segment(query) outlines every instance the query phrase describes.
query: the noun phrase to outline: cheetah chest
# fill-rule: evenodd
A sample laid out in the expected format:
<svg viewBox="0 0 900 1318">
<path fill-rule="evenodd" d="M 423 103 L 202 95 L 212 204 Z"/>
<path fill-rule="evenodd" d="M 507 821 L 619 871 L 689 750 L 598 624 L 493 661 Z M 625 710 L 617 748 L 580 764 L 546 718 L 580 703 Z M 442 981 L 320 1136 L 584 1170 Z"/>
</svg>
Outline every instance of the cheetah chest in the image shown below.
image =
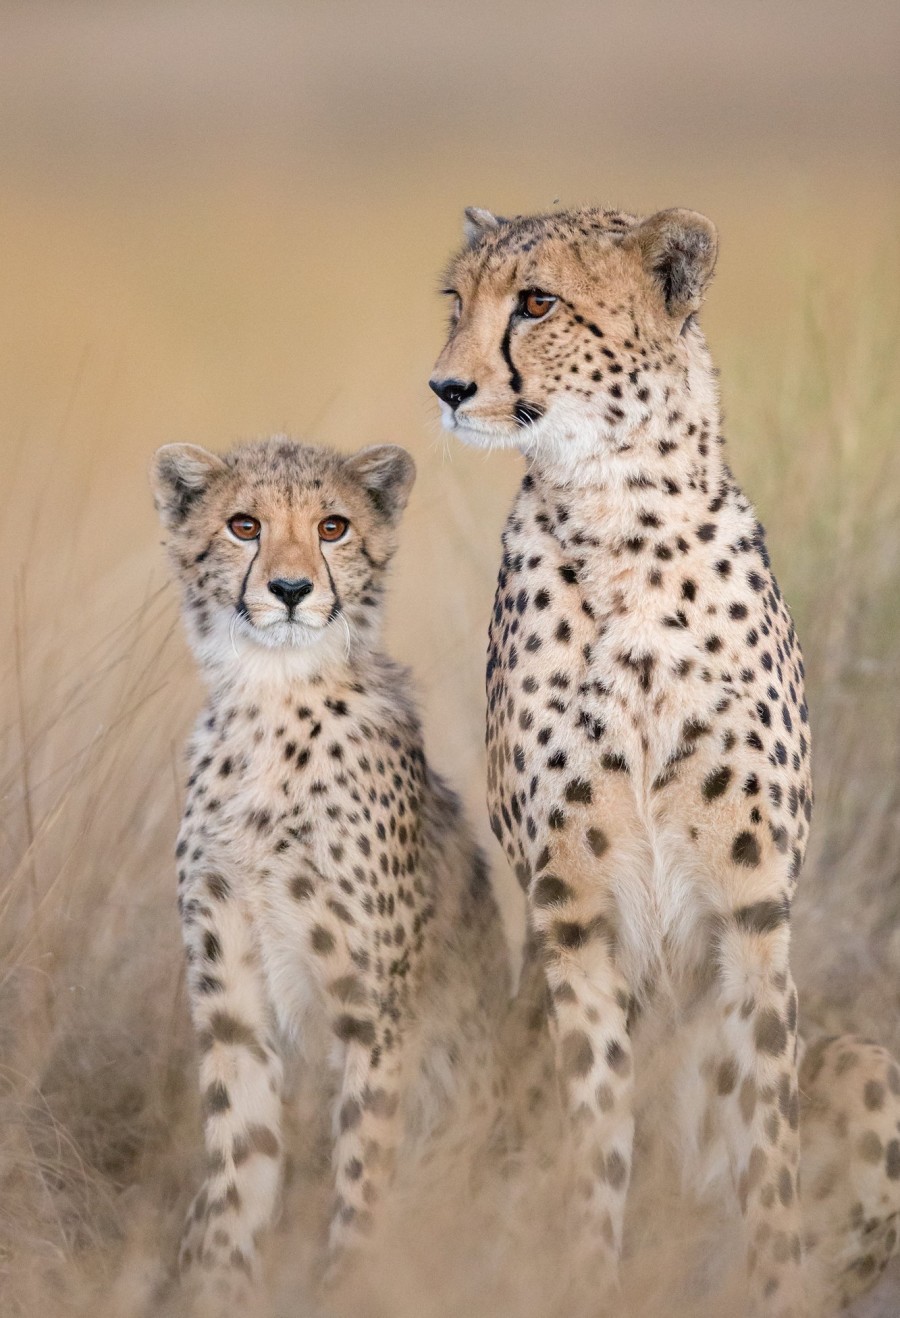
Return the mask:
<svg viewBox="0 0 900 1318">
<path fill-rule="evenodd" d="M 667 797 L 659 790 L 667 775 L 689 772 L 684 763 L 695 751 L 691 735 L 712 728 L 723 693 L 720 685 L 683 671 L 687 646 L 661 652 L 658 631 L 638 614 L 624 614 L 610 603 L 584 611 L 575 592 L 555 614 L 543 604 L 543 594 L 521 588 L 497 592 L 502 607 L 493 614 L 488 680 L 488 780 L 492 826 L 524 887 L 550 863 L 582 878 L 586 888 L 612 850 L 618 853 L 617 867 L 605 893 L 603 913 L 615 922 L 634 983 L 650 978 L 660 964 L 691 970 L 705 957 L 711 904 L 707 877 L 691 852 L 688 823 L 673 819 L 674 792 Z M 511 595 L 512 610 L 502 604 Z"/>
</svg>

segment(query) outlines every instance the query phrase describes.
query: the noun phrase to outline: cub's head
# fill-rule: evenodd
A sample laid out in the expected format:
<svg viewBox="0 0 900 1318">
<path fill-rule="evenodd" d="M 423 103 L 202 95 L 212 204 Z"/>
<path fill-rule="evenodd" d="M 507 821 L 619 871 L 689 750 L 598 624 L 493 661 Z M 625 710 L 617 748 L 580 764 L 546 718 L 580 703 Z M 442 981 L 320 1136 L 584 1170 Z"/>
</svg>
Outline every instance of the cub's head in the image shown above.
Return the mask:
<svg viewBox="0 0 900 1318">
<path fill-rule="evenodd" d="M 446 292 L 452 306 L 449 338 L 428 382 L 441 401 L 443 425 L 465 441 L 481 447 L 519 447 L 532 454 L 546 445 L 562 446 L 586 434 L 615 443 L 660 409 L 668 376 L 687 369 L 687 355 L 703 341 L 691 325 L 715 266 L 717 239 L 713 223 L 694 211 L 667 210 L 643 220 L 615 211 L 592 209 L 532 217 L 499 218 L 484 210 L 466 211 L 466 243 L 445 272 Z"/>
<path fill-rule="evenodd" d="M 350 457 L 278 438 L 244 445 L 221 457 L 193 444 L 170 444 L 156 451 L 151 474 L 155 503 L 166 532 L 167 549 L 181 587 L 188 633 L 201 664 L 219 670 L 266 665 L 274 653 L 296 668 L 313 669 L 329 658 L 372 643 L 377 633 L 385 572 L 396 546 L 395 532 L 415 477 L 413 458 L 397 446 L 369 447 Z"/>
</svg>

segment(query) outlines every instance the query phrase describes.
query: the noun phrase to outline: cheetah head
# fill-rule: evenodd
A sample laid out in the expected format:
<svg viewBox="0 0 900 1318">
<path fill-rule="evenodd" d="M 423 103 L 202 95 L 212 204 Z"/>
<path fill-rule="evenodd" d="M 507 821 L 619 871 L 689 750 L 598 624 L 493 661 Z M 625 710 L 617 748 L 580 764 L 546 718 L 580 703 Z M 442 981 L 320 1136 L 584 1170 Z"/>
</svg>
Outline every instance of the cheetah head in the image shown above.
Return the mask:
<svg viewBox="0 0 900 1318">
<path fill-rule="evenodd" d="M 354 645 L 371 643 L 377 633 L 385 572 L 396 547 L 395 532 L 416 473 L 412 457 L 398 446 L 369 447 L 350 457 L 281 439 L 240 446 L 222 457 L 190 444 L 168 444 L 156 452 L 151 473 L 155 503 L 166 533 L 166 545 L 180 584 L 190 639 L 203 667 L 252 665 L 262 652 L 349 652 Z"/>
<path fill-rule="evenodd" d="M 464 441 L 480 447 L 518 447 L 530 455 L 542 450 L 622 445 L 663 406 L 664 376 L 687 368 L 687 356 L 697 345 L 692 322 L 716 263 L 717 237 L 713 224 L 699 213 L 681 209 L 665 210 L 646 219 L 596 208 L 555 214 L 504 219 L 480 209 L 466 210 L 465 244 L 447 269 L 444 290 L 452 302 L 450 334 L 428 383 L 440 399 L 443 425 Z"/>
</svg>

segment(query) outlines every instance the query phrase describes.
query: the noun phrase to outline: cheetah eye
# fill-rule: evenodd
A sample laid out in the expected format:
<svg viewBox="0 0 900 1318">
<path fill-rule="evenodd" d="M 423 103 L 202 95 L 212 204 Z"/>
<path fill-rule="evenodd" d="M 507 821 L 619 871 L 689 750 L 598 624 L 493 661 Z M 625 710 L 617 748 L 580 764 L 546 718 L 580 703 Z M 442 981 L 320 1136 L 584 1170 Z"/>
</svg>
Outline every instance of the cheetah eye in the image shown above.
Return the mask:
<svg viewBox="0 0 900 1318">
<path fill-rule="evenodd" d="M 349 528 L 349 520 L 340 516 L 329 516 L 320 521 L 317 528 L 320 540 L 331 543 L 343 539 Z"/>
<path fill-rule="evenodd" d="M 452 299 L 451 308 L 451 320 L 454 324 L 460 319 L 462 305 L 461 298 L 457 291 L 451 288 L 441 289 L 442 296 Z"/>
<path fill-rule="evenodd" d="M 540 319 L 546 316 L 556 304 L 558 299 L 553 295 L 548 294 L 536 289 L 522 291 L 519 298 L 519 310 L 521 315 L 530 319 Z"/>
<path fill-rule="evenodd" d="M 230 531 L 238 540 L 247 541 L 258 539 L 261 531 L 261 524 L 258 519 L 246 514 L 240 513 L 230 518 L 227 524 Z"/>
</svg>

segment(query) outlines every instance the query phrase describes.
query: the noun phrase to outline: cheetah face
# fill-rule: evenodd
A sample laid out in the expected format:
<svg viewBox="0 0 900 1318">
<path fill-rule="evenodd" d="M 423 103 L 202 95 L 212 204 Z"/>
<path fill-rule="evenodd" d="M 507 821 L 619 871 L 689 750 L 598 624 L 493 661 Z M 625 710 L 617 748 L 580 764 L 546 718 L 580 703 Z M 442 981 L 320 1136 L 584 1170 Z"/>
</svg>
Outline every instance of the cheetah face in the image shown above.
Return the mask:
<svg viewBox="0 0 900 1318">
<path fill-rule="evenodd" d="M 716 255 L 716 234 L 710 222 L 693 211 L 665 211 L 643 221 L 616 211 L 591 210 L 505 220 L 480 210 L 466 211 L 466 245 L 447 270 L 445 291 L 451 303 L 450 333 L 429 383 L 440 399 L 443 425 L 465 442 L 481 447 L 518 447 L 529 454 L 573 444 L 588 434 L 593 445 L 622 445 L 661 403 L 660 366 L 670 368 L 684 357 L 684 332 L 710 278 Z"/>
<path fill-rule="evenodd" d="M 152 475 L 156 504 L 168 535 L 168 547 L 181 584 L 188 629 L 201 660 L 218 662 L 263 650 L 308 650 L 336 635 L 343 649 L 365 640 L 378 625 L 384 571 L 395 547 L 394 530 L 414 479 L 414 464 L 407 452 L 389 445 L 365 450 L 351 458 L 281 439 L 242 447 L 222 458 L 193 445 L 168 445 L 157 452 Z"/>
</svg>

